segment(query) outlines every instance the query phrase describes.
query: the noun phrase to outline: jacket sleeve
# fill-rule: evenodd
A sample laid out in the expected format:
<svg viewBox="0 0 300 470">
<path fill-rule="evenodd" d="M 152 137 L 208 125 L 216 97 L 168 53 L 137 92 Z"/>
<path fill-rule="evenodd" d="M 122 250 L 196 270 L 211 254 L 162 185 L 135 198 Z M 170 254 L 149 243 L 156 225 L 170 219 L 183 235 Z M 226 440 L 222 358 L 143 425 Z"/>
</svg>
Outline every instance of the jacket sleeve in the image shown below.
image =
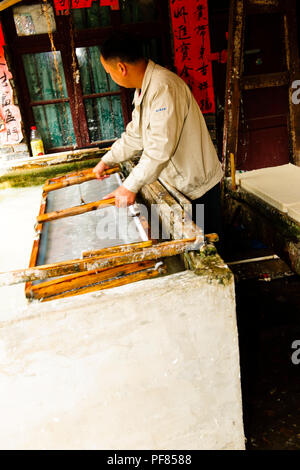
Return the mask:
<svg viewBox="0 0 300 470">
<path fill-rule="evenodd" d="M 171 85 L 163 84 L 158 89 L 153 97 L 150 106 L 150 116 L 145 125 L 148 126 L 143 130 L 146 134 L 144 149 L 139 162 L 134 168 L 124 182 L 123 185 L 129 190 L 136 193 L 146 184 L 154 182 L 159 176 L 162 171 L 168 164 L 175 152 L 179 141 L 184 123 L 188 110 L 188 102 L 187 95 L 184 89 L 179 93 L 177 88 Z"/>
<path fill-rule="evenodd" d="M 123 162 L 132 158 L 142 151 L 143 148 L 142 143 L 142 138 L 139 131 L 139 112 L 134 108 L 132 115 L 132 121 L 126 126 L 126 131 L 122 133 L 121 137 L 114 143 L 109 151 L 102 157 L 102 161 L 108 165 L 112 166 L 117 163 Z"/>
</svg>

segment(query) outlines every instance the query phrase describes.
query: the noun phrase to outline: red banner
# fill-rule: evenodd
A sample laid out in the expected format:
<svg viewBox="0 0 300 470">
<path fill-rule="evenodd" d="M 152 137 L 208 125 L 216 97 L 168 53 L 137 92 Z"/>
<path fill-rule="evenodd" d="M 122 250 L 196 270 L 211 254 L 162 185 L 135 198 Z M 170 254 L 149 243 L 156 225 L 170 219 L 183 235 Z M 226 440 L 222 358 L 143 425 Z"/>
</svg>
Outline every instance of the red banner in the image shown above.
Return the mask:
<svg viewBox="0 0 300 470">
<path fill-rule="evenodd" d="M 215 105 L 212 70 L 210 40 L 209 32 L 207 0 L 190 0 L 186 3 L 181 0 L 170 0 L 170 5 L 172 21 L 174 41 L 175 65 L 178 75 L 188 84 L 203 113 L 215 113 Z"/>
<path fill-rule="evenodd" d="M 62 11 L 69 10 L 70 8 L 70 0 L 54 0 L 54 4 L 56 12 L 56 13 Z"/>
<path fill-rule="evenodd" d="M 92 1 L 93 0 L 72 0 L 72 7 L 73 9 L 82 8 L 86 8 L 91 7 Z"/>
<path fill-rule="evenodd" d="M 3 34 L 2 25 L 0 22 L 0 47 L 4 46 L 5 44 L 4 36 Z"/>
<path fill-rule="evenodd" d="M 53 0 L 55 8 L 56 14 L 62 14 L 67 11 L 67 14 L 72 6 L 73 9 L 82 8 L 90 8 L 93 0 Z M 112 10 L 118 10 L 120 9 L 119 4 L 119 0 L 100 0 L 100 6 L 110 6 Z"/>
<path fill-rule="evenodd" d="M 100 0 L 100 6 L 110 6 L 112 10 L 118 10 L 120 9 L 119 4 L 119 0 Z"/>
<path fill-rule="evenodd" d="M 13 92 L 9 81 L 12 79 L 12 75 L 7 66 L 3 46 L 0 49 L 0 94 L 1 98 L 0 107 L 0 145 L 13 144 L 20 143 L 23 138 L 21 126 L 21 114 L 18 106 L 14 105 L 13 98 Z"/>
</svg>

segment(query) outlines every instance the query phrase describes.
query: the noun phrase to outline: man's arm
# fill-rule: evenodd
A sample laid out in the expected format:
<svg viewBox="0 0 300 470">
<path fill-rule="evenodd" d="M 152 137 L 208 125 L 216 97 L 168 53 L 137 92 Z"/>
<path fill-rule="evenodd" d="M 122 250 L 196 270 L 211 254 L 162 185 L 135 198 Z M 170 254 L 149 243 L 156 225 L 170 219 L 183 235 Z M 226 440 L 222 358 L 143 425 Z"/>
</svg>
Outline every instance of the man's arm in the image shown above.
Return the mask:
<svg viewBox="0 0 300 470">
<path fill-rule="evenodd" d="M 142 151 L 143 147 L 142 145 L 142 141 L 139 130 L 139 112 L 134 108 L 132 115 L 132 120 L 127 126 L 125 131 L 118 140 L 114 143 L 109 151 L 103 156 L 101 160 L 96 166 L 94 170 L 98 179 L 102 179 L 101 174 L 104 170 L 115 165 L 116 164 L 128 160 L 133 157 L 137 154 Z"/>
<path fill-rule="evenodd" d="M 154 182 L 159 176 L 162 171 L 167 165 L 174 154 L 176 150 L 188 110 L 188 101 L 186 97 L 180 96 L 177 90 L 170 86 L 165 84 L 160 87 L 153 99 L 151 106 L 150 122 L 146 130 L 147 134 L 147 141 L 144 147 L 143 153 L 138 163 L 124 182 L 123 185 L 129 191 L 136 193 L 146 184 Z"/>
</svg>

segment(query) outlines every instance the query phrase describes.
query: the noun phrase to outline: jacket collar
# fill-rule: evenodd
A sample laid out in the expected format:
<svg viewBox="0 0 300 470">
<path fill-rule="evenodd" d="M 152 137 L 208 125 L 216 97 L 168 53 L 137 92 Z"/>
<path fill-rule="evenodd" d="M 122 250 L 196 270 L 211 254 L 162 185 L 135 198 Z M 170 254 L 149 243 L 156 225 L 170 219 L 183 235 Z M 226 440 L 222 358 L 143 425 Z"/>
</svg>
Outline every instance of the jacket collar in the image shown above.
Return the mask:
<svg viewBox="0 0 300 470">
<path fill-rule="evenodd" d="M 136 89 L 134 96 L 134 104 L 136 105 L 140 105 L 143 99 L 145 93 L 150 83 L 155 64 L 152 60 L 149 59 L 148 62 L 145 72 L 144 76 L 141 90 Z"/>
</svg>

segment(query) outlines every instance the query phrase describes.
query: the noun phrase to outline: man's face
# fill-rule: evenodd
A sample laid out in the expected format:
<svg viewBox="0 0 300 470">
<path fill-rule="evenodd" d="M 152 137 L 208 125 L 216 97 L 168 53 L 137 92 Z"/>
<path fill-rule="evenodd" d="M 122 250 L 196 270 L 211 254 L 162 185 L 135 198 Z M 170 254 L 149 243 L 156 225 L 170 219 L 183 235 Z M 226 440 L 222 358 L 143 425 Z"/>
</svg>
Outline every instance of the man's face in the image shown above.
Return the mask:
<svg viewBox="0 0 300 470">
<path fill-rule="evenodd" d="M 123 66 L 121 62 L 113 61 L 105 61 L 103 57 L 101 55 L 100 59 L 103 66 L 107 74 L 109 74 L 114 82 L 118 84 L 119 86 L 128 87 L 128 81 L 126 72 L 126 68 Z"/>
</svg>

